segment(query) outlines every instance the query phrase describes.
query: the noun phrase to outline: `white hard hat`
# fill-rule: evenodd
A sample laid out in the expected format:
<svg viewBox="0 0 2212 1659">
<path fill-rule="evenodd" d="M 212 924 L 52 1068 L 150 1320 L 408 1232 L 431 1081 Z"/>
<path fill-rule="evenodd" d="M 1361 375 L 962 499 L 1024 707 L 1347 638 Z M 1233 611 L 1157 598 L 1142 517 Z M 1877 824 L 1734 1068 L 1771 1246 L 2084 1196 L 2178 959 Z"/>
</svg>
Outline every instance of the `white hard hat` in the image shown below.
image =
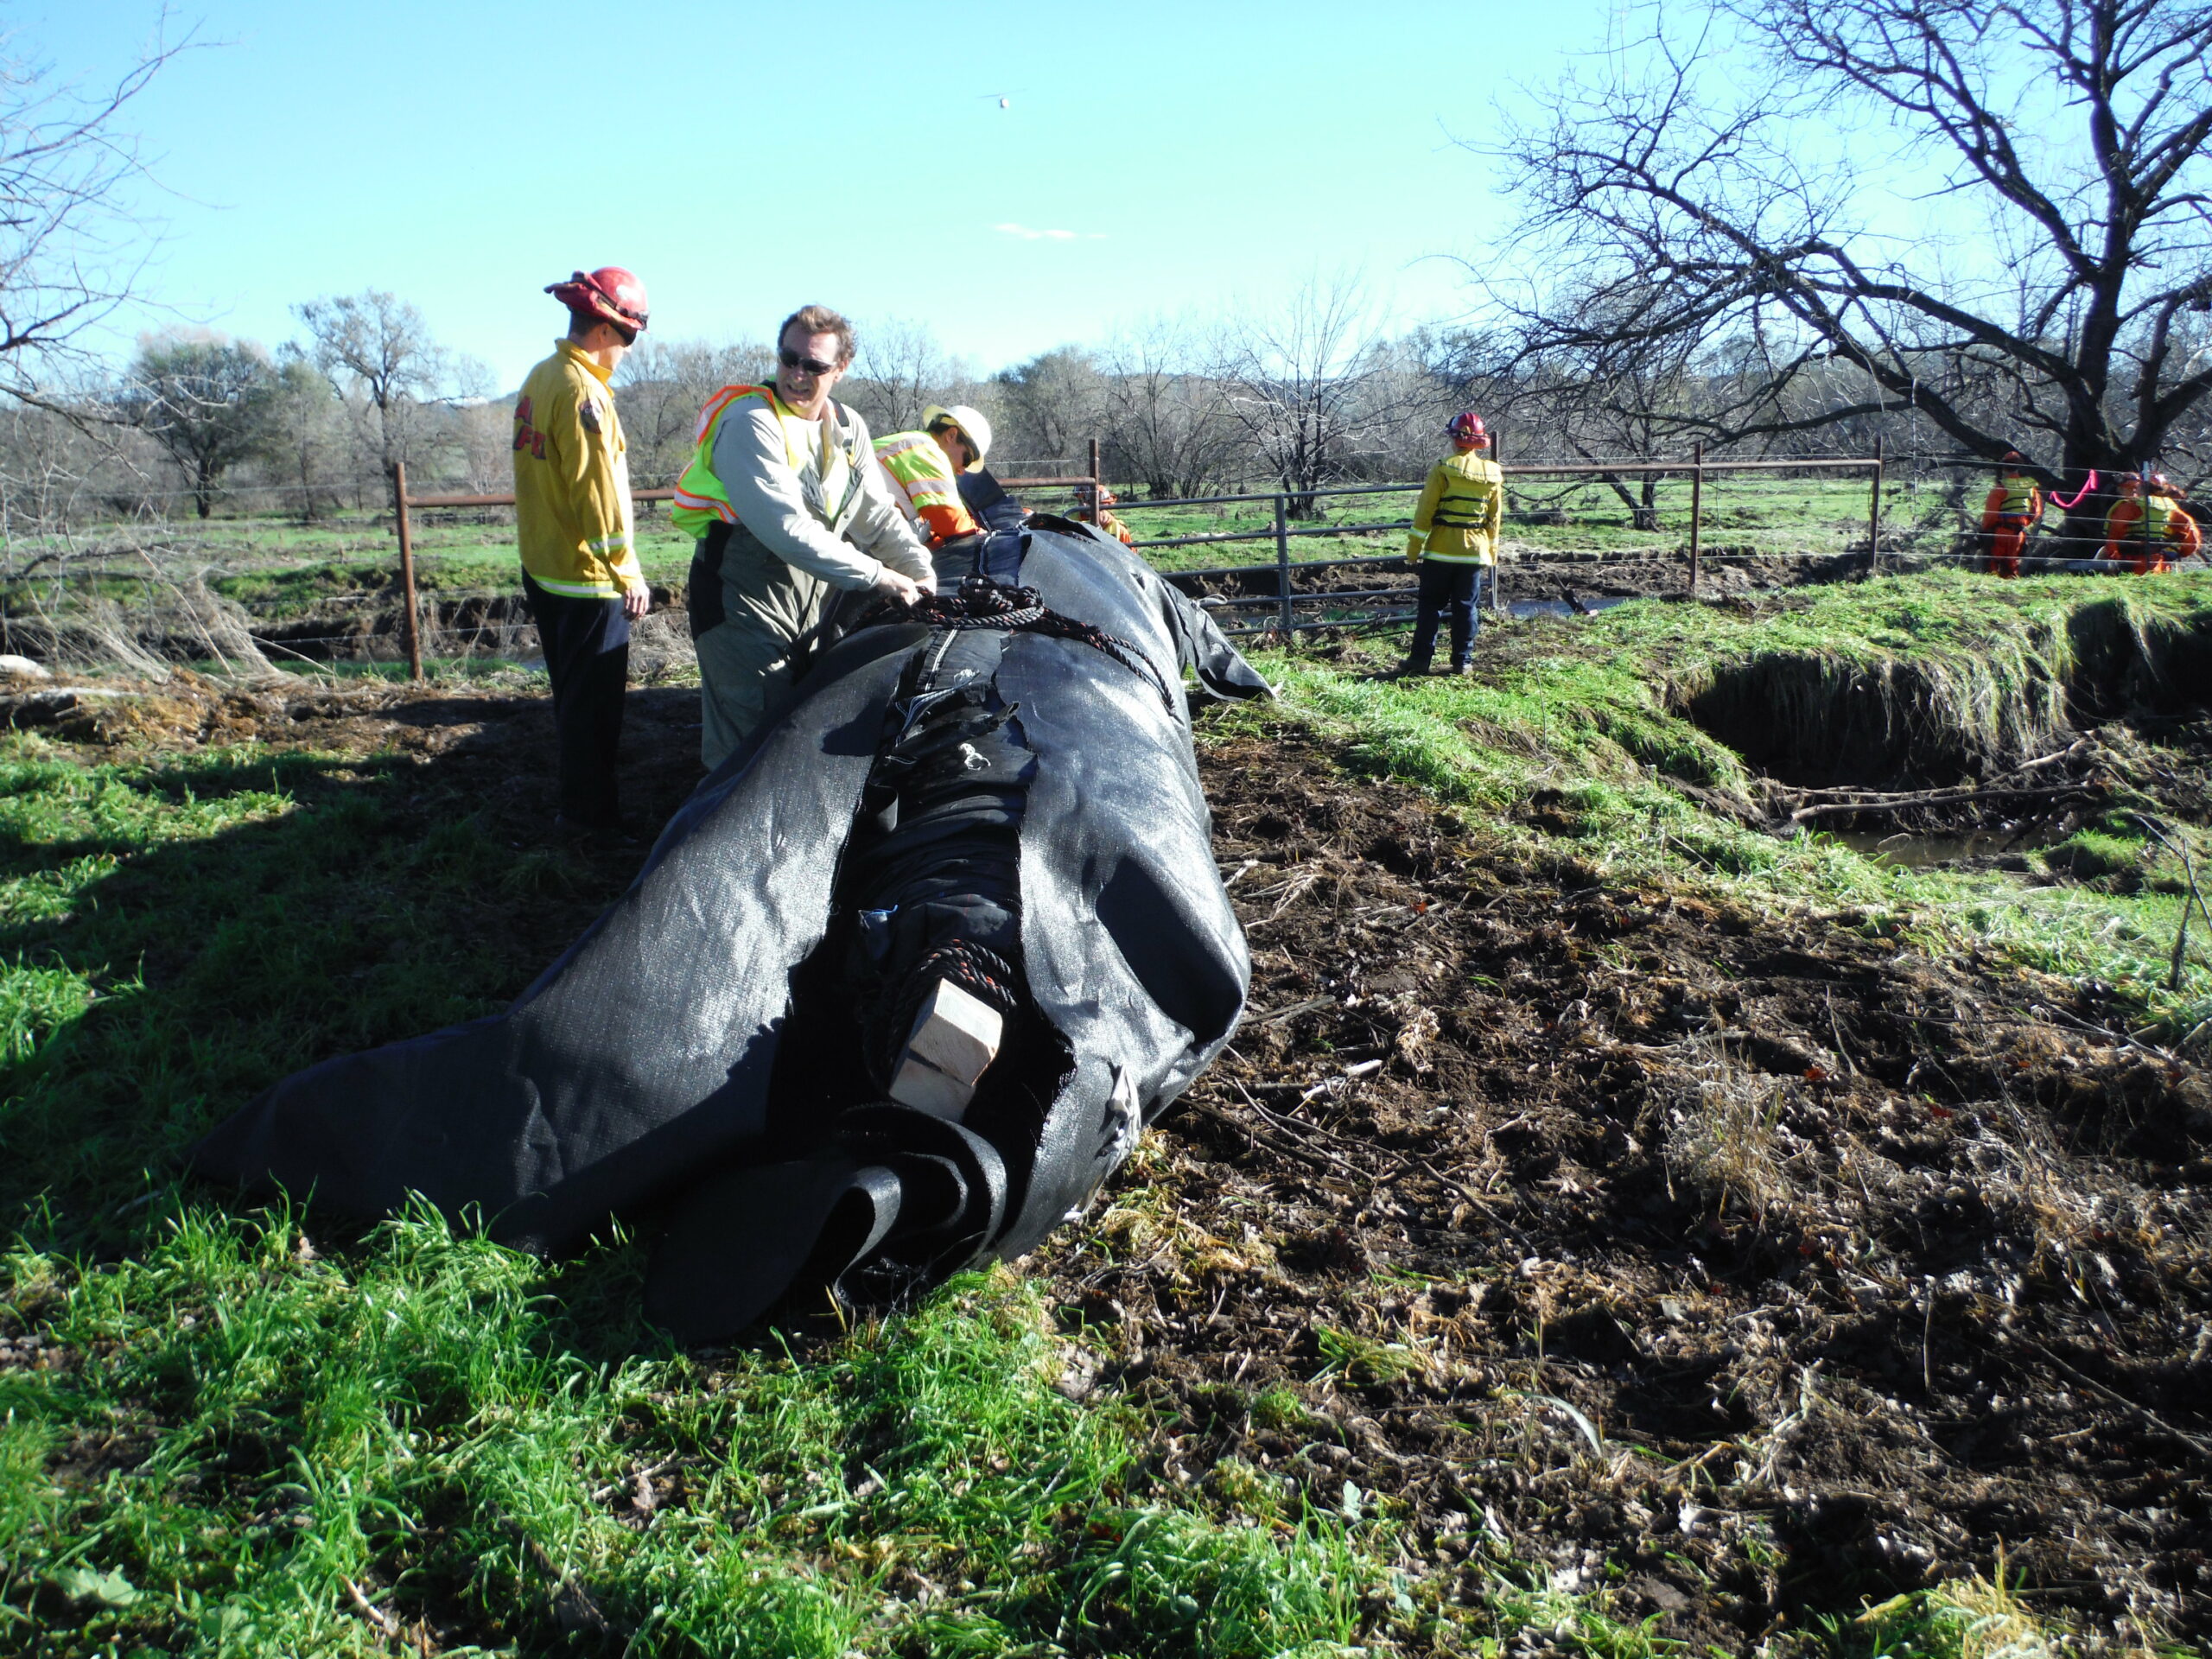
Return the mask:
<svg viewBox="0 0 2212 1659">
<path fill-rule="evenodd" d="M 963 405 L 944 406 L 931 405 L 923 412 L 924 429 L 930 429 L 943 422 L 948 422 L 958 427 L 967 437 L 975 451 L 976 458 L 967 470 L 973 471 L 981 468 L 993 442 L 992 429 L 988 418 L 972 406 Z"/>
</svg>

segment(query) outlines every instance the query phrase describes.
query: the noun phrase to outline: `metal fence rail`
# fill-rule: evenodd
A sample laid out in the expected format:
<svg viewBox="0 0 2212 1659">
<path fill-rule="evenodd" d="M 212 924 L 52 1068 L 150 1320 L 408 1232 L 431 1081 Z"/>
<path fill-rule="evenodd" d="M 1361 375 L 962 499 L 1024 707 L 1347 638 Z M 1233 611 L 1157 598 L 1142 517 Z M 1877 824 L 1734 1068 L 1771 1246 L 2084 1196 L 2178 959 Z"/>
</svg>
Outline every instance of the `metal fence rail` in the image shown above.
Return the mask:
<svg viewBox="0 0 2212 1659">
<path fill-rule="evenodd" d="M 1340 592 L 1300 592 L 1296 586 L 1297 573 L 1401 563 L 1394 556 L 1363 556 L 1345 559 L 1293 562 L 1288 543 L 1298 537 L 1410 530 L 1411 518 L 1356 525 L 1292 526 L 1288 503 L 1320 498 L 1417 493 L 1423 486 L 1400 482 L 1182 499 L 1133 500 L 1116 504 L 1117 515 L 1173 507 L 1267 503 L 1272 508 L 1272 528 L 1160 538 L 1143 543 L 1148 549 L 1273 541 L 1275 590 L 1271 595 L 1208 596 L 1209 607 L 1235 611 L 1270 605 L 1275 613 L 1272 621 L 1232 626 L 1222 631 L 1235 635 L 1279 633 L 1289 639 L 1300 631 L 1382 625 L 1410 619 L 1405 585 Z M 1687 476 L 1692 490 L 1687 591 L 1697 592 L 1702 569 L 1702 499 L 1706 477 L 1718 474 L 1862 471 L 1870 474 L 1867 570 L 1871 575 L 1879 569 L 1883 455 L 1789 461 L 1707 461 L 1700 443 L 1688 461 L 1605 461 L 1500 464 L 1506 477 L 1580 477 L 1604 480 L 1618 475 Z M 1255 565 L 1201 572 L 1167 572 L 1168 578 L 1221 577 L 1268 568 Z M 1330 604 L 1357 613 L 1313 618 L 1298 613 L 1299 604 Z M 1503 608 L 1503 583 L 1494 577 L 1490 586 L 1492 608 Z M 1765 556 L 1730 554 L 1729 558 Z"/>
<path fill-rule="evenodd" d="M 512 507 L 517 497 L 510 493 L 410 495 L 404 461 L 394 461 L 391 469 L 394 518 L 400 560 L 403 601 L 401 623 L 411 680 L 423 678 L 413 546 L 411 514 L 414 510 Z M 1085 474 L 1004 479 L 1005 485 L 1033 488 L 1069 487 L 1089 492 L 1091 503 L 1100 500 L 1105 490 L 1099 441 L 1093 437 L 1088 444 L 1089 471 Z M 632 491 L 632 502 L 671 500 L 676 493 L 672 487 Z"/>
<path fill-rule="evenodd" d="M 1266 504 L 1272 522 L 1268 528 L 1245 531 L 1205 532 L 1147 542 L 1152 548 L 1273 542 L 1275 592 L 1264 595 L 1210 596 L 1210 607 L 1234 612 L 1267 606 L 1274 612 L 1271 621 L 1233 625 L 1224 632 L 1238 635 L 1296 632 L 1383 624 L 1408 618 L 1404 585 L 1301 593 L 1296 587 L 1298 573 L 1395 564 L 1391 555 L 1293 563 L 1289 543 L 1302 537 L 1382 532 L 1409 529 L 1410 517 L 1352 524 L 1305 525 L 1291 519 L 1293 501 L 1418 493 L 1421 483 L 1393 482 L 1116 502 L 1116 512 L 1124 514 L 1180 507 Z M 1687 461 L 1611 460 L 1503 465 L 1507 477 L 1684 476 L 1692 485 L 1688 588 L 1696 592 L 1701 572 L 1701 504 L 1705 477 L 1725 473 L 1866 472 L 1871 474 L 1868 569 L 1878 569 L 1883 456 L 1707 462 L 1700 444 Z M 391 474 L 403 594 L 402 625 L 411 677 L 422 677 L 421 639 L 416 594 L 411 512 L 417 510 L 512 506 L 512 493 L 409 494 L 404 462 L 395 462 Z M 1082 474 L 1003 478 L 1008 490 L 1069 488 L 1077 492 L 1079 509 L 1095 514 L 1106 491 L 1098 440 L 1088 442 L 1089 470 Z M 671 500 L 672 488 L 635 491 L 634 501 Z M 1198 573 L 1169 573 L 1170 580 L 1264 569 L 1259 565 Z M 1336 615 L 1300 615 L 1300 605 L 1332 607 Z M 1491 584 L 1492 606 L 1503 607 L 1502 583 Z"/>
</svg>

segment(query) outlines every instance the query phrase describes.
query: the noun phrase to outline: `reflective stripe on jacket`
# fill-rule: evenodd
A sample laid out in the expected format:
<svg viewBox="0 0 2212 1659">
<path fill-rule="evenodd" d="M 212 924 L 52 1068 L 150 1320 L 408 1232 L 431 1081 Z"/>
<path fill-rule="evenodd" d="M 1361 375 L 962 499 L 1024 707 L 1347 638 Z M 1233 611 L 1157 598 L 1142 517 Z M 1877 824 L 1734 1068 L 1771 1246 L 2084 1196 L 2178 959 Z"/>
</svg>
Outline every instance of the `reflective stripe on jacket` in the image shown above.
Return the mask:
<svg viewBox="0 0 2212 1659">
<path fill-rule="evenodd" d="M 761 398 L 782 417 L 785 409 L 771 387 L 748 385 L 723 385 L 705 404 L 695 430 L 695 450 L 676 484 L 670 513 L 672 526 L 698 539 L 717 521 L 734 524 L 738 521 L 724 487 L 714 473 L 712 463 L 713 442 L 721 419 L 740 398 Z M 795 472 L 802 463 L 785 426 L 786 456 Z"/>
<path fill-rule="evenodd" d="M 1504 495 L 1502 468 L 1471 449 L 1440 461 L 1432 469 L 1414 512 L 1408 546 L 1408 558 L 1429 557 L 1443 562 L 1490 565 L 1495 563 L 1497 538 L 1502 530 Z"/>
<path fill-rule="evenodd" d="M 874 440 L 874 453 L 900 489 L 911 518 L 924 531 L 932 545 L 979 532 L 982 527 L 963 501 L 950 460 L 932 435 L 925 431 L 908 431 L 885 435 Z"/>
<path fill-rule="evenodd" d="M 1985 531 L 1995 529 L 2000 518 L 2024 518 L 2031 521 L 2041 518 L 2044 505 L 2038 486 L 2030 479 L 2016 474 L 2003 474 L 1986 499 L 1982 527 Z"/>
<path fill-rule="evenodd" d="M 814 495 L 831 487 L 841 498 L 834 509 L 824 500 L 808 499 L 825 524 L 836 525 L 847 516 L 865 474 L 863 439 L 858 435 L 841 451 L 835 447 L 834 420 L 819 423 L 822 454 L 817 458 L 794 437 L 794 429 L 818 425 L 793 415 L 772 387 L 739 384 L 721 388 L 704 407 L 695 431 L 695 450 L 676 485 L 671 514 L 671 524 L 696 537 L 702 537 L 716 520 L 734 524 L 739 518 L 713 463 L 714 448 L 723 420 L 757 398 L 775 417 L 788 467 L 813 486 Z M 866 433 L 855 416 L 847 424 L 855 435 Z"/>
<path fill-rule="evenodd" d="M 550 594 L 584 598 L 614 597 L 644 579 L 636 552 L 625 440 L 604 370 L 570 341 L 564 340 L 526 378 L 514 410 L 512 451 L 518 550 L 522 564 L 533 581 Z"/>
</svg>

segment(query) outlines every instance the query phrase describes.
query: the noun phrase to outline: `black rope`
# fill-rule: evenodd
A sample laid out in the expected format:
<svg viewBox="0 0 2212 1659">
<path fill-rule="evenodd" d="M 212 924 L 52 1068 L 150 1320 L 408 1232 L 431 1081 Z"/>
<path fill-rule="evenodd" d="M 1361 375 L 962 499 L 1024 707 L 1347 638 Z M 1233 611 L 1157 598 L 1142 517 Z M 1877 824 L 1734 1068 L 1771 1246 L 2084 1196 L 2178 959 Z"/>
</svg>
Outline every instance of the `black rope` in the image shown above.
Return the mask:
<svg viewBox="0 0 2212 1659">
<path fill-rule="evenodd" d="M 910 607 L 911 615 L 932 626 L 953 630 L 986 628 L 1031 632 L 1074 641 L 1098 650 L 1152 683 L 1171 716 L 1178 711 L 1173 692 L 1150 660 L 1130 644 L 1094 626 L 1050 611 L 1036 588 L 1004 586 L 982 575 L 964 576 L 956 594 L 929 594 Z"/>
</svg>

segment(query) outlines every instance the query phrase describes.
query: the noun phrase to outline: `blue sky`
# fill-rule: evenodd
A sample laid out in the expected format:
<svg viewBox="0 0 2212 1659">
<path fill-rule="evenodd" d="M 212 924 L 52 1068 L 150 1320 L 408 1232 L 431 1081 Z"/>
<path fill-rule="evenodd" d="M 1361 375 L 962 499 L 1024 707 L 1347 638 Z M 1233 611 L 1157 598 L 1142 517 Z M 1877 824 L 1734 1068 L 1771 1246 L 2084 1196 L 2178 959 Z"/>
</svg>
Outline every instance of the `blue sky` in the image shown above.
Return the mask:
<svg viewBox="0 0 2212 1659">
<path fill-rule="evenodd" d="M 1507 220 L 1483 160 L 1451 142 L 1484 130 L 1492 98 L 1514 80 L 1548 82 L 1618 13 L 1613 0 L 1555 0 L 1550 4 L 1117 0 L 1114 4 L 815 5 L 664 3 L 311 5 L 293 0 L 215 0 L 174 16 L 219 45 L 175 61 L 130 112 L 157 161 L 168 241 L 150 289 L 187 320 L 272 344 L 295 333 L 290 305 L 317 295 L 385 287 L 417 303 L 443 343 L 486 360 L 499 386 L 514 385 L 562 321 L 540 289 L 578 264 L 627 264 L 650 285 L 657 334 L 758 338 L 797 302 L 817 299 L 866 318 L 911 317 L 988 371 L 1147 313 L 1268 302 L 1304 272 L 1357 265 L 1407 319 L 1446 316 L 1466 305 L 1462 274 L 1440 254 L 1487 257 Z M 159 14 L 140 0 L 11 3 L 17 46 L 89 82 L 124 65 Z"/>
</svg>

